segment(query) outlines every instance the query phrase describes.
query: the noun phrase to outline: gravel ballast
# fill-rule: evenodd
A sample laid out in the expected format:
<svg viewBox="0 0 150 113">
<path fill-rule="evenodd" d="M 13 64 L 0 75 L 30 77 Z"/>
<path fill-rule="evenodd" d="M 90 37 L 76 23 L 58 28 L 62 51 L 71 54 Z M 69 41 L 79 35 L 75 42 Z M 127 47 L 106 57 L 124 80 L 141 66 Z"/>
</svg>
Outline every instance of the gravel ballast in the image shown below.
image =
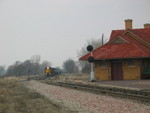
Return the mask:
<svg viewBox="0 0 150 113">
<path fill-rule="evenodd" d="M 26 86 L 29 88 L 34 90 L 42 95 L 58 104 L 61 104 L 75 112 L 84 113 L 150 113 L 150 106 L 140 103 L 136 103 L 135 101 L 131 101 L 127 99 L 114 98 L 109 96 L 93 94 L 88 92 L 81 91 L 67 88 L 56 86 L 50 85 L 36 81 L 32 80 L 33 81 L 26 82 Z"/>
</svg>

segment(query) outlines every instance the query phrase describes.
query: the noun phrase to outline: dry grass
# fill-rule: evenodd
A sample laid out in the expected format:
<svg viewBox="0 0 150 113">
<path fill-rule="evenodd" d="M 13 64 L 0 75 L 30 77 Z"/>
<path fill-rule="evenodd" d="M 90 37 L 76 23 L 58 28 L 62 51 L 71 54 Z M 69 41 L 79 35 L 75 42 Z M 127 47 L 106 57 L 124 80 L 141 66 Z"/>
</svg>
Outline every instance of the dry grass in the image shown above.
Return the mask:
<svg viewBox="0 0 150 113">
<path fill-rule="evenodd" d="M 64 108 L 61 106 L 57 104 L 47 100 L 47 99 L 37 93 L 30 90 L 24 87 L 23 84 L 20 83 L 18 78 L 14 77 L 9 77 L 5 78 L 1 78 L 0 81 L 0 113 L 60 113 L 61 110 L 63 113 L 72 113 L 68 110 L 64 111 L 62 111 Z"/>
<path fill-rule="evenodd" d="M 73 75 L 69 74 L 62 74 L 60 75 L 56 75 L 52 77 L 47 78 L 50 79 L 54 80 L 52 79 L 56 80 L 67 81 L 89 81 L 90 77 L 90 75 L 82 74 L 71 74 Z"/>
</svg>

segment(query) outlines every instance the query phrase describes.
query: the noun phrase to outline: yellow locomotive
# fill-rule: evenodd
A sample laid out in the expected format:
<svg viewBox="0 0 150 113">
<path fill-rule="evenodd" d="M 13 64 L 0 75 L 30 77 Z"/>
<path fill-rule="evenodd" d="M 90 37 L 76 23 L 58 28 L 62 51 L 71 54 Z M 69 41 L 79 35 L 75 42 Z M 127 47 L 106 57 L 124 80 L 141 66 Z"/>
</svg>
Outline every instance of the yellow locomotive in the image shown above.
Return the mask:
<svg viewBox="0 0 150 113">
<path fill-rule="evenodd" d="M 57 75 L 62 73 L 62 70 L 59 68 L 53 68 L 48 66 L 48 67 L 45 68 L 45 76 L 48 76 L 46 77 Z"/>
<path fill-rule="evenodd" d="M 52 74 L 52 70 L 51 67 L 46 67 L 45 70 L 45 75 L 48 76 Z"/>
</svg>

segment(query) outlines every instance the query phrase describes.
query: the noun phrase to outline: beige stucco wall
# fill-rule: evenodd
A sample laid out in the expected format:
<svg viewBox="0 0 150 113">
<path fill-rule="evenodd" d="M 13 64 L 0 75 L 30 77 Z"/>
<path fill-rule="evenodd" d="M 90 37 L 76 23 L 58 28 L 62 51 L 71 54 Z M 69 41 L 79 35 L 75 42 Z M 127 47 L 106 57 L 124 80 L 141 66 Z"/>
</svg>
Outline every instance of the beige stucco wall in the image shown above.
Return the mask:
<svg viewBox="0 0 150 113">
<path fill-rule="evenodd" d="M 141 70 L 140 65 L 141 61 L 140 60 L 136 60 L 135 62 L 135 66 L 128 66 L 128 64 L 127 60 L 124 60 L 123 63 L 123 79 L 126 80 L 139 80 L 140 78 Z"/>
<path fill-rule="evenodd" d="M 110 71 L 111 73 L 110 68 L 111 70 L 110 66 L 110 62 L 108 61 L 106 61 L 106 66 L 105 67 L 101 67 L 100 68 L 99 63 L 97 60 L 95 63 L 95 71 L 94 69 L 95 73 L 95 76 L 96 80 L 111 80 L 110 75 L 111 74 Z"/>
</svg>

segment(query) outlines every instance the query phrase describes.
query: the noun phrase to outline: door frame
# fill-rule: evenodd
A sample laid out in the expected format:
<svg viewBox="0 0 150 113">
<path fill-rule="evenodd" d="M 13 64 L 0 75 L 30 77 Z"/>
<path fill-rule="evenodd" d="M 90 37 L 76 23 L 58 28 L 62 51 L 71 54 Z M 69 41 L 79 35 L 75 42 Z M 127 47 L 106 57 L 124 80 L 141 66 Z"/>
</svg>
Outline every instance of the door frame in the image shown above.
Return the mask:
<svg viewBox="0 0 150 113">
<path fill-rule="evenodd" d="M 123 80 L 123 61 L 121 60 L 112 60 L 111 63 L 111 80 Z"/>
</svg>

